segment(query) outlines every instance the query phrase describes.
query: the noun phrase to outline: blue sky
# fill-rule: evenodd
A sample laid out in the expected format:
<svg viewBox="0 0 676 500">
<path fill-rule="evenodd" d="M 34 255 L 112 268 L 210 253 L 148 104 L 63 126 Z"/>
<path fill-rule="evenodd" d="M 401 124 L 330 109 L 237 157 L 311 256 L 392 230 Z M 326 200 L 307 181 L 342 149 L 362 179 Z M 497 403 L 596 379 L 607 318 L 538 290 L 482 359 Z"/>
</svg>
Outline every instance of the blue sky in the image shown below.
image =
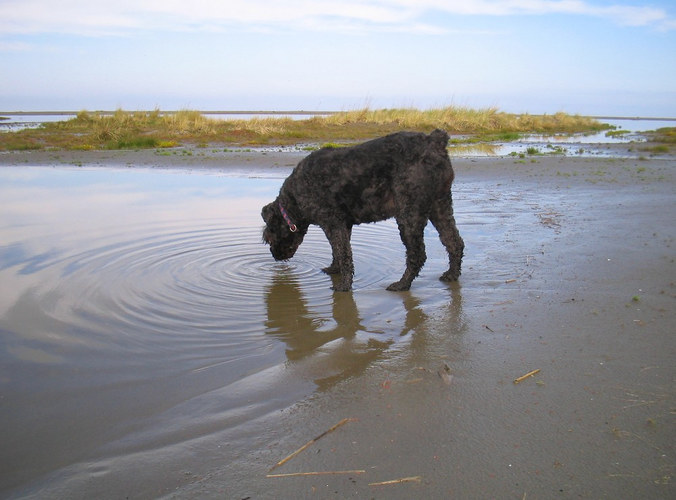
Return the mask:
<svg viewBox="0 0 676 500">
<path fill-rule="evenodd" d="M 475 107 L 495 106 L 505 111 L 538 113 L 562 111 L 585 114 L 676 117 L 676 4 L 671 0 L 654 1 L 626 0 L 279 0 L 100 0 L 0 0 L 0 110 L 163 109 L 262 110 L 345 110 L 363 107 L 438 107 L 450 104 Z"/>
</svg>

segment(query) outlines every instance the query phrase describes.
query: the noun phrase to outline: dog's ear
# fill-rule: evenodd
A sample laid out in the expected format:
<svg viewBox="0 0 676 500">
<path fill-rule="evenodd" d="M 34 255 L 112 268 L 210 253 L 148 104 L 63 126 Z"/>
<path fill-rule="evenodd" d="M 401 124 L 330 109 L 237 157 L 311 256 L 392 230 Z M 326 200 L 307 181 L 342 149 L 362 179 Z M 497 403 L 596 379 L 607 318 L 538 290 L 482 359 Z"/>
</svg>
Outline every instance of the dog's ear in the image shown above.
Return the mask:
<svg viewBox="0 0 676 500">
<path fill-rule="evenodd" d="M 429 136 L 430 141 L 440 149 L 445 149 L 447 145 L 449 140 L 449 135 L 445 130 L 437 129 L 432 132 Z"/>
<path fill-rule="evenodd" d="M 273 203 L 271 203 L 265 206 L 264 206 L 261 212 L 261 215 L 263 219 L 266 224 L 269 224 L 274 214 Z"/>
</svg>

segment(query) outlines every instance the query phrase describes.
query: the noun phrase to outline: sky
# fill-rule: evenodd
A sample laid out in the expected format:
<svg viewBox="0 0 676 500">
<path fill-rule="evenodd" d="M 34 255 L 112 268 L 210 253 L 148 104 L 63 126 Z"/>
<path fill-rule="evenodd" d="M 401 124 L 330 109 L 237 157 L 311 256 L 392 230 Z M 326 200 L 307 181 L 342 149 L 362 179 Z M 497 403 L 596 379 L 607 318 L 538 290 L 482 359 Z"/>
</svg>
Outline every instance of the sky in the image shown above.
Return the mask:
<svg viewBox="0 0 676 500">
<path fill-rule="evenodd" d="M 478 108 L 495 107 L 507 112 L 552 113 L 559 111 L 591 115 L 618 116 L 676 117 L 676 2 L 670 0 L 231 0 L 0 0 L 0 111 L 149 109 L 252 110 L 351 110 L 367 106 L 373 108 L 412 107 L 423 109 L 452 105 Z"/>
</svg>

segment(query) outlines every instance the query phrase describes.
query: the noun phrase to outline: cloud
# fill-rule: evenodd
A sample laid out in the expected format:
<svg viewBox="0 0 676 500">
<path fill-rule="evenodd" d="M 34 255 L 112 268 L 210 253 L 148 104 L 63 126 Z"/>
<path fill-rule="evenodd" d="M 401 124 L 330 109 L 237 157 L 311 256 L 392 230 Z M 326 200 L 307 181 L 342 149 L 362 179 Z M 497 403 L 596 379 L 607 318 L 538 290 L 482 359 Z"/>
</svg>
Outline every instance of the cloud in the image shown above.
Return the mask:
<svg viewBox="0 0 676 500">
<path fill-rule="evenodd" d="M 65 0 L 57 5 L 49 0 L 8 0 L 0 3 L 0 33 L 5 35 L 16 34 L 30 34 L 57 33 L 107 36 L 142 27 L 139 19 L 130 13 L 126 7 L 130 4 L 123 1 L 116 5 L 111 2 L 89 2 L 85 0 Z"/>
<path fill-rule="evenodd" d="M 447 27 L 429 19 L 440 13 L 462 16 L 496 16 L 568 14 L 603 18 L 620 25 L 631 26 L 648 26 L 668 30 L 673 29 L 675 23 L 665 10 L 651 6 L 601 3 L 596 0 L 348 0 L 287 0 L 283 2 L 276 0 L 192 0 L 188 2 L 181 0 L 63 0 L 57 3 L 50 0 L 6 0 L 0 3 L 0 34 L 64 33 L 97 36 L 121 35 L 135 30 L 222 30 L 234 27 L 244 29 L 296 29 L 346 32 L 387 31 L 432 34 L 447 32 Z"/>
<path fill-rule="evenodd" d="M 32 49 L 32 45 L 27 43 L 21 42 L 6 42 L 0 40 L 0 52 L 23 52 L 28 51 Z"/>
<path fill-rule="evenodd" d="M 432 0 L 394 0 L 390 3 L 396 3 L 403 5 L 417 6 L 421 8 L 434 9 L 456 15 L 491 16 L 567 14 L 605 18 L 620 25 L 637 26 L 647 26 L 651 25 L 659 27 L 674 22 L 663 9 L 647 6 L 615 5 L 611 4 L 598 5 L 589 1 L 575 0 L 464 0 L 454 1 Z"/>
</svg>

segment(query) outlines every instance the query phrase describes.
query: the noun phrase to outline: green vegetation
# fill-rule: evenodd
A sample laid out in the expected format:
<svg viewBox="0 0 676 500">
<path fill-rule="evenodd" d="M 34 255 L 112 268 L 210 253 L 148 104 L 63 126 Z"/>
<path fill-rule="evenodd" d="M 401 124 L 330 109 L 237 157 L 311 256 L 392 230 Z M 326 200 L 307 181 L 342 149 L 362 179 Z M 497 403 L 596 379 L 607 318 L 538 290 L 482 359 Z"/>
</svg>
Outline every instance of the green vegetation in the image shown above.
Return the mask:
<svg viewBox="0 0 676 500">
<path fill-rule="evenodd" d="M 555 145 L 549 144 L 546 146 L 548 150 L 548 154 L 557 155 L 564 155 L 566 154 L 566 150 L 561 146 L 559 145 Z"/>
<path fill-rule="evenodd" d="M 676 127 L 664 127 L 666 128 L 661 128 L 653 132 L 649 132 L 645 134 L 647 137 L 649 146 L 641 148 L 641 151 L 645 151 L 654 154 L 668 154 L 676 144 Z"/>
<path fill-rule="evenodd" d="M 627 134 L 630 134 L 630 131 L 626 130 L 611 130 L 607 132 L 606 132 L 605 136 L 608 137 L 620 137 Z"/>
<path fill-rule="evenodd" d="M 482 136 L 482 139 L 489 141 L 496 141 L 513 142 L 519 140 L 522 136 L 522 134 L 517 132 L 503 132 L 498 134 L 487 134 Z"/>
<path fill-rule="evenodd" d="M 299 120 L 283 117 L 256 117 L 246 120 L 220 120 L 207 118 L 198 111 L 187 110 L 163 113 L 159 110 L 131 112 L 119 110 L 111 114 L 83 111 L 74 118 L 66 121 L 47 123 L 38 128 L 0 134 L 0 150 L 43 149 L 118 149 L 161 148 L 189 145 L 286 145 L 329 142 L 335 145 L 360 141 L 402 130 L 430 131 L 436 128 L 442 128 L 455 135 L 464 135 L 462 142 L 511 141 L 526 133 L 577 133 L 603 130 L 608 127 L 593 119 L 562 113 L 551 115 L 508 114 L 495 108 L 471 109 L 457 106 L 431 110 L 403 109 L 372 110 L 368 108 Z"/>
<path fill-rule="evenodd" d="M 645 151 L 655 154 L 664 154 L 669 153 L 670 149 L 669 145 L 663 144 L 662 144 L 654 146 L 643 149 Z"/>
<path fill-rule="evenodd" d="M 676 127 L 664 127 L 666 128 L 661 128 L 654 132 L 647 134 L 651 142 L 654 142 L 669 146 L 676 145 Z"/>
</svg>

